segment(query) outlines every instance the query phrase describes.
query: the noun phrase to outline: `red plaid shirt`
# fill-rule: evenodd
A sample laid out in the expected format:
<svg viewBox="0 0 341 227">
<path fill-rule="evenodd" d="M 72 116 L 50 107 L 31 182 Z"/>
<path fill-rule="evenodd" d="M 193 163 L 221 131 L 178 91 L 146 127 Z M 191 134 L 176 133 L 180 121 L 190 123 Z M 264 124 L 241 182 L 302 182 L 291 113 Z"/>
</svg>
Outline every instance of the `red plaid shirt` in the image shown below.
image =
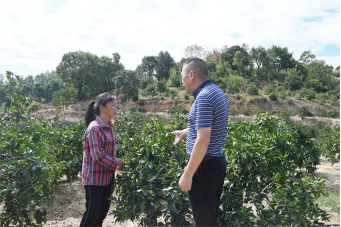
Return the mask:
<svg viewBox="0 0 341 227">
<path fill-rule="evenodd" d="M 117 165 L 116 152 L 117 146 L 116 141 L 116 137 L 113 131 L 113 124 L 109 121 L 108 125 L 105 124 L 101 118 L 97 117 L 96 120 L 92 121 L 88 127 L 85 133 L 84 138 L 84 151 L 83 155 L 82 176 L 82 181 L 83 185 L 88 185 L 105 186 L 109 185 L 112 178 L 114 174 Z"/>
</svg>

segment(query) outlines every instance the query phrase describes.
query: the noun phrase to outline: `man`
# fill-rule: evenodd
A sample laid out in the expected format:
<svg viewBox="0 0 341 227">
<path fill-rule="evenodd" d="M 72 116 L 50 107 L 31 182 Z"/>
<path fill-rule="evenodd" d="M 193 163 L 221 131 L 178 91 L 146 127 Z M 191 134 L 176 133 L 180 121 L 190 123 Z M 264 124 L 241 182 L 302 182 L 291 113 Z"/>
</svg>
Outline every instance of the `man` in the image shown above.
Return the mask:
<svg viewBox="0 0 341 227">
<path fill-rule="evenodd" d="M 219 203 L 223 185 L 226 168 L 226 162 L 223 153 L 223 146 L 227 132 L 228 114 L 228 101 L 226 96 L 222 90 L 214 84 L 212 80 L 208 78 L 208 68 L 206 64 L 202 59 L 196 58 L 192 58 L 184 63 L 182 70 L 182 82 L 188 92 L 192 92 L 195 100 L 188 116 L 189 126 L 187 129 L 171 132 L 176 135 L 174 145 L 178 144 L 183 138 L 187 136 L 186 145 L 186 152 L 189 156 L 189 160 L 184 172 L 179 181 L 179 186 L 181 190 L 186 192 L 189 199 L 193 214 L 194 220 L 196 226 L 217 226 L 217 215 Z"/>
</svg>

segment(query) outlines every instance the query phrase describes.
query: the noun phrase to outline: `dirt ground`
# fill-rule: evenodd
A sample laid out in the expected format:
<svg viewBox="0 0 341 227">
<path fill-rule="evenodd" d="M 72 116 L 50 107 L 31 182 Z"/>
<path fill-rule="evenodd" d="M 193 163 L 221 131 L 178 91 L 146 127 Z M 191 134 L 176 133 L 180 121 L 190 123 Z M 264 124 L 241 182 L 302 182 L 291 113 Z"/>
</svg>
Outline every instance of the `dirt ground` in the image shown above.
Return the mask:
<svg viewBox="0 0 341 227">
<path fill-rule="evenodd" d="M 79 226 L 83 214 L 85 210 L 85 192 L 81 182 L 81 178 L 79 178 L 67 183 L 66 179 L 59 182 L 55 189 L 55 192 L 52 197 L 51 205 L 48 209 L 47 223 L 43 226 L 49 226 L 68 227 Z M 340 165 L 338 162 L 332 166 L 326 159 L 322 159 L 321 164 L 315 174 L 317 176 L 321 176 L 325 181 L 327 188 L 340 188 Z M 134 222 L 128 221 L 125 223 L 115 223 L 115 217 L 111 214 L 110 214 L 114 207 L 112 204 L 108 215 L 104 222 L 103 226 L 109 227 L 110 226 L 126 226 L 130 227 L 138 225 L 138 221 Z M 332 213 L 330 221 L 325 224 L 340 224 L 340 215 Z M 324 208 L 328 213 L 331 211 L 325 208 Z"/>
</svg>

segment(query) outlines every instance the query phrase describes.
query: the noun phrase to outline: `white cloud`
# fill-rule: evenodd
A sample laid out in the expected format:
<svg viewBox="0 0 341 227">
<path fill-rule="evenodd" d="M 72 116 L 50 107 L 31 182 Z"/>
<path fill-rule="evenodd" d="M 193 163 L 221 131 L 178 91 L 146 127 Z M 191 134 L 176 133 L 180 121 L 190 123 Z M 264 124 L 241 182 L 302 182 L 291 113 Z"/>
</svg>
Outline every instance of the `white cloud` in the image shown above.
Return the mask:
<svg viewBox="0 0 341 227">
<path fill-rule="evenodd" d="M 17 1 L 1 1 L 0 6 L 0 27 L 2 34 L 0 38 L 0 73 L 10 70 L 17 74 L 25 75 L 30 74 L 34 75 L 49 70 L 54 70 L 61 60 L 62 55 L 67 52 L 80 50 L 90 52 L 94 54 L 110 56 L 114 52 L 118 52 L 125 67 L 134 70 L 141 61 L 143 56 L 156 55 L 161 51 L 168 51 L 175 60 L 179 61 L 183 55 L 184 50 L 188 45 L 197 44 L 210 51 L 225 46 L 240 45 L 245 42 L 249 47 L 258 46 L 269 48 L 273 45 L 288 48 L 297 59 L 303 51 L 308 50 L 315 52 L 319 51 L 327 44 L 339 45 L 340 35 L 339 11 L 335 13 L 329 13 L 325 10 L 339 8 L 340 4 L 338 0 L 304 1 L 271 1 L 259 0 L 229 1 L 218 0 L 184 1 L 177 0 L 171 1 L 124 1 L 114 0 L 82 1 L 78 0 L 70 1 L 28 1 Z M 336 67 L 340 60 L 334 57 L 324 57 L 327 63 Z M 301 18 L 319 18 L 315 21 L 305 21 Z"/>
</svg>

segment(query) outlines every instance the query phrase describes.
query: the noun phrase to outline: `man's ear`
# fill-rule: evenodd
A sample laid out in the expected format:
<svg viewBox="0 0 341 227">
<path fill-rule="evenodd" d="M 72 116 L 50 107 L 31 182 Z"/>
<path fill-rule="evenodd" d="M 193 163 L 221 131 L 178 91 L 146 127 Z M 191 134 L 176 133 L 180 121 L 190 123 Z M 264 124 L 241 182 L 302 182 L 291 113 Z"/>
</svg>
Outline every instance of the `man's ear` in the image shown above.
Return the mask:
<svg viewBox="0 0 341 227">
<path fill-rule="evenodd" d="M 193 82 L 193 80 L 196 76 L 194 71 L 191 71 L 190 74 L 190 78 Z"/>
</svg>

